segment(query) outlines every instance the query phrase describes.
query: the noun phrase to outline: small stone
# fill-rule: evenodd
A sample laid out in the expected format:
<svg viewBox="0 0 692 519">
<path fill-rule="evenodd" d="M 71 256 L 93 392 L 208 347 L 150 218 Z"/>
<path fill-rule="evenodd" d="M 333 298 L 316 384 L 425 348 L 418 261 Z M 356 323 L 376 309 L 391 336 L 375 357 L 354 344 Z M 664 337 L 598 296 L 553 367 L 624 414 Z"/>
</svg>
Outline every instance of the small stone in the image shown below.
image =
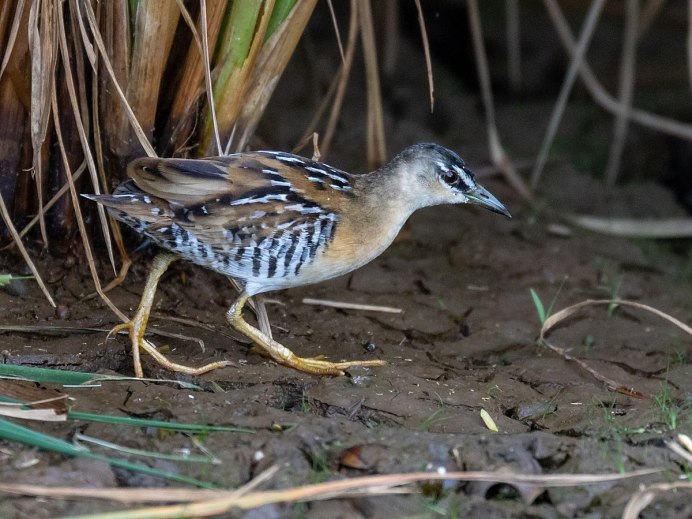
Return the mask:
<svg viewBox="0 0 692 519">
<path fill-rule="evenodd" d="M 68 306 L 64 304 L 58 304 L 55 309 L 55 316 L 57 319 L 64 320 L 68 318 L 70 314 L 70 311 Z"/>
</svg>

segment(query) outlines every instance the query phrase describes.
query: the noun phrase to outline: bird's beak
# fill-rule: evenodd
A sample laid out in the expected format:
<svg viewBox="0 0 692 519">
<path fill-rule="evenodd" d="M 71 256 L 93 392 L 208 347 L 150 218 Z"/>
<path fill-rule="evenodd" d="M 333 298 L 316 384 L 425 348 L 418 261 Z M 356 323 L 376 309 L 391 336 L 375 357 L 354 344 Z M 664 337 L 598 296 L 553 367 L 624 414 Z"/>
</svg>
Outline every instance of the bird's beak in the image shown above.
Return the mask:
<svg viewBox="0 0 692 519">
<path fill-rule="evenodd" d="M 489 210 L 507 217 L 511 219 L 511 215 L 504 205 L 488 191 L 480 185 L 479 185 L 464 193 L 464 194 L 471 203 L 479 205 Z"/>
</svg>

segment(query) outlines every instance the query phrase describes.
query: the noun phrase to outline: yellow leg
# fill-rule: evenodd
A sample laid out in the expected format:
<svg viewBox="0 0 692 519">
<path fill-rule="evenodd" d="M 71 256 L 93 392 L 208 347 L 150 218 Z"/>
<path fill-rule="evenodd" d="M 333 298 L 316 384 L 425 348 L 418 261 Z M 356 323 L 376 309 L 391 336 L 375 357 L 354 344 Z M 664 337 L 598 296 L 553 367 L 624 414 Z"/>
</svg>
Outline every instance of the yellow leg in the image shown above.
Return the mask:
<svg viewBox="0 0 692 519">
<path fill-rule="evenodd" d="M 135 375 L 138 379 L 143 377 L 143 371 L 140 356 L 140 348 L 148 353 L 163 367 L 172 371 L 193 375 L 200 375 L 213 370 L 231 365 L 231 361 L 220 361 L 211 363 L 198 368 L 186 366 L 171 362 L 157 350 L 155 346 L 144 338 L 145 331 L 157 286 L 160 278 L 172 262 L 178 258 L 174 255 L 169 253 L 160 253 L 153 260 L 138 308 L 134 316 L 130 321 L 117 325 L 111 330 L 111 334 L 124 330 L 128 330 L 132 351 Z"/>
<path fill-rule="evenodd" d="M 226 315 L 228 321 L 234 329 L 245 335 L 264 350 L 272 359 L 279 363 L 307 373 L 318 375 L 344 375 L 344 370 L 354 366 L 374 367 L 386 365 L 386 361 L 378 360 L 339 362 L 333 362 L 312 358 L 304 358 L 296 356 L 291 350 L 270 338 L 259 330 L 246 322 L 242 316 L 242 310 L 250 295 L 243 292 L 230 308 Z"/>
</svg>

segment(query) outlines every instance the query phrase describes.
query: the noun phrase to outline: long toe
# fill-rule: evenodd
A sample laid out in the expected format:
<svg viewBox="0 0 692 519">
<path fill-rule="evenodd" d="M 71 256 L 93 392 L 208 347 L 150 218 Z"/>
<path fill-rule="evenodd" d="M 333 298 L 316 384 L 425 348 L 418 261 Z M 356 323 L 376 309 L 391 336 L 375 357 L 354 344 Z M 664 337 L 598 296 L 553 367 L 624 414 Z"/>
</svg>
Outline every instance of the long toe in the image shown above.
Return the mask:
<svg viewBox="0 0 692 519">
<path fill-rule="evenodd" d="M 317 375 L 338 376 L 344 375 L 346 370 L 352 367 L 380 367 L 386 365 L 386 361 L 380 360 L 349 361 L 347 362 L 332 362 L 314 358 L 302 358 L 296 356 L 285 362 L 285 364 L 298 370 L 304 372 Z"/>
</svg>

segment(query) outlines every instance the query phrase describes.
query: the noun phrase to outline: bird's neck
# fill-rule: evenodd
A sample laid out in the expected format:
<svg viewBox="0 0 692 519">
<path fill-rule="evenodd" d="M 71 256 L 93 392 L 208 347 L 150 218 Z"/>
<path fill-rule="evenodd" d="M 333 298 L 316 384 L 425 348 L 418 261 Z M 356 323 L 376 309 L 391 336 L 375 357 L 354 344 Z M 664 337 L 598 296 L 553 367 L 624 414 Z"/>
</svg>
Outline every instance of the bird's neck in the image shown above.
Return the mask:
<svg viewBox="0 0 692 519">
<path fill-rule="evenodd" d="M 409 183 L 410 176 L 386 169 L 381 169 L 367 174 L 353 175 L 354 189 L 364 209 L 369 210 L 377 217 L 387 214 L 403 223 L 416 209 L 420 208 L 420 202 L 415 195 L 416 191 Z"/>
<path fill-rule="evenodd" d="M 388 244 L 395 238 L 399 230 L 409 217 L 418 207 L 416 200 L 412 199 L 411 191 L 394 172 L 386 170 L 378 170 L 371 173 L 353 176 L 357 199 L 352 202 L 358 204 L 357 212 L 364 226 L 380 229 L 386 236 Z"/>
</svg>

